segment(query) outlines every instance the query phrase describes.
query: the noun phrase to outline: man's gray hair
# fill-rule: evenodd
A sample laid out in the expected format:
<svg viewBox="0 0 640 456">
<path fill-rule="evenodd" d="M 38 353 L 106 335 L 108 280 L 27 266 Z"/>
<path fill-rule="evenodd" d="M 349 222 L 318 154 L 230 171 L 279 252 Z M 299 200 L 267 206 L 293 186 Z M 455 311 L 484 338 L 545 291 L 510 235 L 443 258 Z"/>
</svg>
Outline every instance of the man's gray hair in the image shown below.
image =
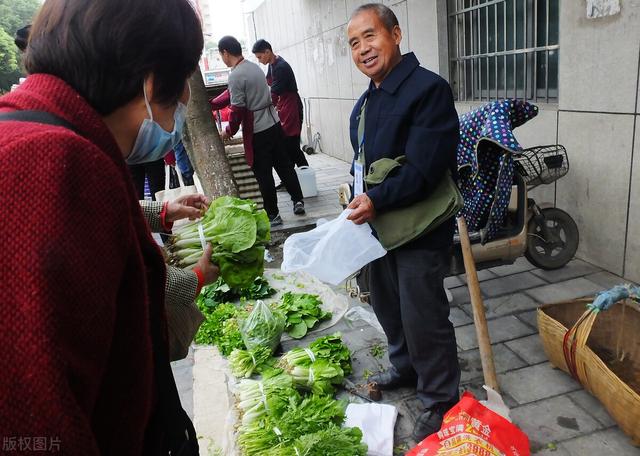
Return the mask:
<svg viewBox="0 0 640 456">
<path fill-rule="evenodd" d="M 391 32 L 395 26 L 400 26 L 397 18 L 393 11 L 388 7 L 380 3 L 369 3 L 360 6 L 354 10 L 351 15 L 351 19 L 352 19 L 359 14 L 365 11 L 374 11 L 377 15 L 387 30 Z"/>
</svg>

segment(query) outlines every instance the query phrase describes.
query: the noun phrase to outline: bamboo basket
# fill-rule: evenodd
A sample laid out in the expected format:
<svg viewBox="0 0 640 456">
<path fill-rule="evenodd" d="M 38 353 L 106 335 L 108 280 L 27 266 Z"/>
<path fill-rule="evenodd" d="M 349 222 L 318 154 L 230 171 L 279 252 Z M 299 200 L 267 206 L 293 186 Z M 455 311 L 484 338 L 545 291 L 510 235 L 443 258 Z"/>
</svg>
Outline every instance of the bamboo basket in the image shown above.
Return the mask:
<svg viewBox="0 0 640 456">
<path fill-rule="evenodd" d="M 570 374 L 600 401 L 625 433 L 631 437 L 635 445 L 640 445 L 640 306 L 629 298 L 618 301 L 607 310 L 586 309 L 594 300 L 586 298 L 570 301 L 543 305 L 538 309 L 537 314 L 540 336 L 547 356 L 552 364 Z"/>
</svg>

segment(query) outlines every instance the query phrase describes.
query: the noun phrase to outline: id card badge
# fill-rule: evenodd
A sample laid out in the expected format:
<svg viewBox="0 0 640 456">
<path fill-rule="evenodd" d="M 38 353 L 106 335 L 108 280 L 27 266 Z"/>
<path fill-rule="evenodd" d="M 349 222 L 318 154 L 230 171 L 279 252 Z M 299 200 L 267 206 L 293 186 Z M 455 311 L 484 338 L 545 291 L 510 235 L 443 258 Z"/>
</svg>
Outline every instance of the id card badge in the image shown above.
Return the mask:
<svg viewBox="0 0 640 456">
<path fill-rule="evenodd" d="M 363 173 L 364 165 L 359 161 L 354 161 L 354 197 L 364 193 L 363 184 Z"/>
</svg>

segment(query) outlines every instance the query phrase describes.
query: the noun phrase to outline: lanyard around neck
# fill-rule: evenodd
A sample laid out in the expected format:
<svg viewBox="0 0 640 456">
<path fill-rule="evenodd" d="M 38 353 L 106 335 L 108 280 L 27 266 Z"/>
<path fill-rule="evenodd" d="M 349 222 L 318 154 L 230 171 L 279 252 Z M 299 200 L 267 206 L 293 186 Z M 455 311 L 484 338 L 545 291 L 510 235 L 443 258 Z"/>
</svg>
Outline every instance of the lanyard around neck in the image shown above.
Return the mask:
<svg viewBox="0 0 640 456">
<path fill-rule="evenodd" d="M 364 165 L 365 163 L 365 154 L 364 150 L 365 136 L 365 127 L 366 105 L 368 100 L 368 96 L 364 99 L 360 109 L 358 128 L 358 148 L 356 160 L 360 162 Z"/>
</svg>

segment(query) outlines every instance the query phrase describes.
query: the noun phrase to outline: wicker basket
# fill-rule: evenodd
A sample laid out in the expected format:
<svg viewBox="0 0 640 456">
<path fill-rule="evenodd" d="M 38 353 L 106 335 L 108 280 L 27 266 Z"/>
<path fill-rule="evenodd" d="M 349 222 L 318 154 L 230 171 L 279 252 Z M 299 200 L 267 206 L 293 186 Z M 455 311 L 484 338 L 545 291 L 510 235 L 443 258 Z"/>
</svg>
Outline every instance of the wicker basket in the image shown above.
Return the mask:
<svg viewBox="0 0 640 456">
<path fill-rule="evenodd" d="M 636 445 L 640 445 L 640 306 L 632 300 L 623 300 L 616 303 L 608 310 L 599 312 L 592 309 L 585 310 L 586 306 L 592 303 L 593 299 L 580 299 L 571 301 L 544 305 L 539 308 L 537 314 L 540 335 L 547 355 L 553 365 L 569 373 L 575 378 L 590 392 L 599 399 L 624 432 L 630 436 Z"/>
</svg>

